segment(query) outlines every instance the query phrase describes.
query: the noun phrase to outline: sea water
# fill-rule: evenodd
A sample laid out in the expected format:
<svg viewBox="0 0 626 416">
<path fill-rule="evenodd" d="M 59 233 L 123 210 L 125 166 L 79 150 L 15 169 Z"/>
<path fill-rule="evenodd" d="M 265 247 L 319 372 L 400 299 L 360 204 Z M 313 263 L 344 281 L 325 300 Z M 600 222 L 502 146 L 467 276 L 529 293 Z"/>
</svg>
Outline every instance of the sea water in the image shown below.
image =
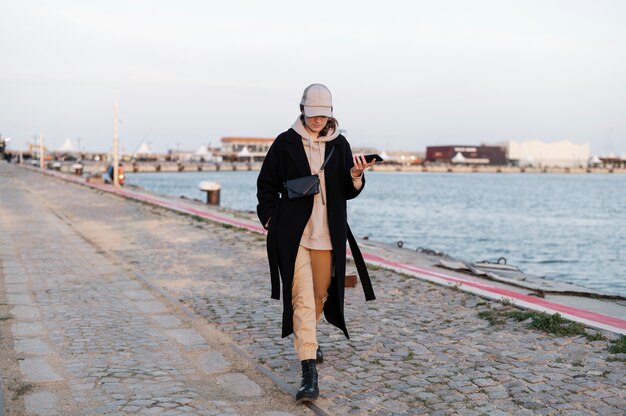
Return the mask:
<svg viewBox="0 0 626 416">
<path fill-rule="evenodd" d="M 359 197 L 348 202 L 348 219 L 355 235 L 394 244 L 401 240 L 405 249 L 426 248 L 442 252 L 467 261 L 507 259 L 508 263 L 519 266 L 525 272 L 608 292 L 626 295 L 626 175 L 596 174 L 526 174 L 366 172 L 366 188 Z M 196 188 L 201 181 L 215 181 L 221 184 L 221 206 L 252 212 L 256 207 L 256 179 L 259 172 L 249 171 L 222 172 L 164 173 L 128 173 L 127 182 L 157 193 L 205 200 L 205 195 Z"/>
</svg>

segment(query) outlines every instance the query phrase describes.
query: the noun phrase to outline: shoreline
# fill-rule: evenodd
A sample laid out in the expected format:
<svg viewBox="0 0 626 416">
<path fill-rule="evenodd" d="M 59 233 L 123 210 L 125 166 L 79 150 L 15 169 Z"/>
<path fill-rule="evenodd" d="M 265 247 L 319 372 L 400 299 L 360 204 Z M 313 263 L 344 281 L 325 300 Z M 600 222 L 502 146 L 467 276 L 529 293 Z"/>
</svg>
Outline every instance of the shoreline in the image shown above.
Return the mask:
<svg viewBox="0 0 626 416">
<path fill-rule="evenodd" d="M 495 273 L 486 273 L 479 271 L 469 271 L 473 264 L 445 252 L 440 253 L 421 246 L 419 251 L 396 244 L 369 238 L 357 237 L 360 245 L 383 248 L 385 250 L 399 250 L 407 255 L 417 253 L 429 253 L 428 255 L 439 258 L 443 261 L 456 267 L 457 271 L 489 281 L 497 282 L 533 291 L 540 295 L 548 294 L 570 296 L 579 296 L 588 298 L 624 301 L 626 306 L 626 295 L 578 285 L 571 282 L 565 282 L 538 275 L 529 274 L 521 271 L 515 276 L 507 277 L 499 276 Z M 256 217 L 253 211 L 233 209 L 229 207 L 217 206 L 219 211 L 236 218 L 244 218 L 252 222 L 256 222 Z M 125 187 L 159 198 L 175 198 L 177 196 L 157 193 L 135 184 L 130 184 Z M 180 195 L 180 199 L 203 207 L 208 206 L 201 200 Z M 455 270 L 449 266 L 438 264 L 442 269 Z M 518 266 L 508 265 L 514 267 Z"/>
</svg>

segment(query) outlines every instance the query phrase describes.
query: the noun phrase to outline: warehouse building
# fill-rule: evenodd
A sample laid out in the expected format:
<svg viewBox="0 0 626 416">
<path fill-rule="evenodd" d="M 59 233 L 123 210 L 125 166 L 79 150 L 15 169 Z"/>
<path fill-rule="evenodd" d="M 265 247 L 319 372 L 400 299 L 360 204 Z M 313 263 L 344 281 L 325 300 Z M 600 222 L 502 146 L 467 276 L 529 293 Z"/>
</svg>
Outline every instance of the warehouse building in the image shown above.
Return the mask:
<svg viewBox="0 0 626 416">
<path fill-rule="evenodd" d="M 426 161 L 433 163 L 454 163 L 490 165 L 503 165 L 507 163 L 506 148 L 499 146 L 490 146 L 482 145 L 478 146 L 458 145 L 448 145 L 446 146 L 429 146 L 426 150 Z"/>
</svg>

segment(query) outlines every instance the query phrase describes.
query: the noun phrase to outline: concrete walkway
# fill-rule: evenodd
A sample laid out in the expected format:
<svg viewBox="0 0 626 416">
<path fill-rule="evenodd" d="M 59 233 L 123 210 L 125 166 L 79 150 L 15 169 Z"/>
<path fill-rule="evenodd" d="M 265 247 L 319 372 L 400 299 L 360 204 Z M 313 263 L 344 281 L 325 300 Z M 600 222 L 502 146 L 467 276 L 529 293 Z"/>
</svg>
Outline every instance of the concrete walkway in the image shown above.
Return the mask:
<svg viewBox="0 0 626 416">
<path fill-rule="evenodd" d="M 263 236 L 199 220 L 82 187 L 11 166 L 0 165 L 0 230 L 11 237 L 1 237 L 0 250 L 4 273 L 22 264 L 27 274 L 39 256 L 44 256 L 57 231 L 38 232 L 37 224 L 25 219 L 28 206 L 77 238 L 63 261 L 51 262 L 57 273 L 41 278 L 40 286 L 26 285 L 35 302 L 49 302 L 41 309 L 43 340 L 62 357 L 72 357 L 56 362 L 46 355 L 51 371 L 66 381 L 30 382 L 35 386 L 18 397 L 49 391 L 56 399 L 56 406 L 74 406 L 81 389 L 69 388 L 64 396 L 62 387 L 75 379 L 71 364 L 83 365 L 83 373 L 102 366 L 93 333 L 70 332 L 86 317 L 92 316 L 90 327 L 110 329 L 111 313 L 97 313 L 92 305 L 114 296 L 112 309 L 126 311 L 119 319 L 125 327 L 141 326 L 159 316 L 172 315 L 181 321 L 180 327 L 163 327 L 164 336 L 152 340 L 152 346 L 123 344 L 127 331 L 118 331 L 124 350 L 118 353 L 140 362 L 146 354 L 168 355 L 167 339 L 185 354 L 206 354 L 216 349 L 234 367 L 237 357 L 209 341 L 224 334 L 276 376 L 296 388 L 299 368 L 290 339 L 280 339 L 280 303 L 269 299 L 269 283 Z M 347 289 L 346 312 L 352 339 L 347 342 L 337 330 L 322 323 L 320 340 L 327 359 L 320 369 L 322 397 L 318 405 L 330 414 L 396 414 L 529 415 L 538 414 L 623 415 L 626 407 L 624 356 L 608 353 L 608 340 L 590 341 L 583 337 L 558 337 L 527 328 L 525 323 L 508 322 L 494 327 L 479 317 L 477 313 L 502 306 L 453 288 L 439 286 L 388 270 L 372 270 L 378 301 L 365 303 L 360 289 Z M 153 290 L 145 291 L 155 299 L 129 298 L 126 293 L 142 292 L 141 278 L 166 291 L 204 318 L 204 322 L 188 321 Z M 217 379 L 201 373 L 205 385 L 190 388 L 202 397 L 190 414 L 202 414 L 205 405 L 214 412 L 229 413 L 212 407 Z M 79 275 L 90 274 L 92 267 L 97 278 L 89 280 L 88 288 L 95 288 L 109 275 L 102 291 L 85 298 L 74 279 L 59 281 L 59 274 Z M 216 401 L 233 406 L 232 412 L 254 414 L 249 401 L 223 396 Z M 277 399 L 258 411 L 299 411 L 275 389 Z M 146 371 L 123 387 L 138 384 L 142 390 L 159 383 L 158 376 Z M 24 237 L 23 245 L 35 250 L 27 263 L 8 251 Z M 171 378 L 178 381 L 186 371 L 202 371 L 189 357 L 173 367 L 179 372 Z M 10 394 L 29 371 L 23 368 L 11 378 L 4 377 L 5 394 Z M 79 248 L 86 245 L 93 256 L 110 262 L 98 271 L 90 262 L 86 272 L 83 260 L 91 257 Z M 52 334 L 64 333 L 66 345 L 86 349 L 89 353 L 73 355 L 68 347 L 58 348 Z M 139 289 L 119 287 L 118 274 L 108 275 L 113 265 L 130 281 L 140 285 Z M 257 373 L 243 372 L 265 392 L 273 391 Z M 156 302 L 164 305 L 169 312 L 130 309 Z M 84 307 L 83 312 L 62 311 L 67 298 Z M 91 381 L 89 397 L 100 397 L 105 388 Z M 28 357 L 16 350 L 1 368 Z M 180 331 L 195 330 L 188 346 Z M 20 282 L 6 285 L 16 292 Z M 58 252 L 72 240 L 63 241 Z M 134 400 L 154 398 L 150 397 L 129 397 Z M 35 243 L 42 233 L 47 238 Z"/>
<path fill-rule="evenodd" d="M 96 214 L 90 208 L 95 204 L 115 215 L 120 201 L 110 201 L 88 190 L 82 190 L 33 173 L 0 164 L 0 312 L 2 361 L 0 365 L 3 380 L 6 414 L 53 415 L 263 415 L 270 416 L 312 414 L 307 408 L 295 405 L 291 396 L 277 388 L 271 380 L 259 373 L 253 365 L 234 351 L 227 337 L 203 320 L 190 318 L 180 307 L 145 284 L 135 270 L 110 252 L 93 244 L 55 207 L 57 190 L 62 189 L 73 203 L 84 204 L 84 215 Z M 101 220 L 104 225 L 109 221 L 105 216 Z"/>
</svg>

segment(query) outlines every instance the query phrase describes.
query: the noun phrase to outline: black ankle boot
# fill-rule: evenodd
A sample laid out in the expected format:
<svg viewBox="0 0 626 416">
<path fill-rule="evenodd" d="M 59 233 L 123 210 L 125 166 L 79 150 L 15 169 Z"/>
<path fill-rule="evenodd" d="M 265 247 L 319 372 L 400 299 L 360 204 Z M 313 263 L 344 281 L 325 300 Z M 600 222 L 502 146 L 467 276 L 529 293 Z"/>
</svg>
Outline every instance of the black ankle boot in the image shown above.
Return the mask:
<svg viewBox="0 0 626 416">
<path fill-rule="evenodd" d="M 316 363 L 314 359 L 301 361 L 302 369 L 302 383 L 296 394 L 296 401 L 301 402 L 314 402 L 319 397 L 318 380 L 318 375 L 316 367 Z"/>
<path fill-rule="evenodd" d="M 319 363 L 323 363 L 324 359 L 322 351 L 320 347 L 319 346 L 316 352 L 316 363 L 321 364 Z"/>
</svg>

